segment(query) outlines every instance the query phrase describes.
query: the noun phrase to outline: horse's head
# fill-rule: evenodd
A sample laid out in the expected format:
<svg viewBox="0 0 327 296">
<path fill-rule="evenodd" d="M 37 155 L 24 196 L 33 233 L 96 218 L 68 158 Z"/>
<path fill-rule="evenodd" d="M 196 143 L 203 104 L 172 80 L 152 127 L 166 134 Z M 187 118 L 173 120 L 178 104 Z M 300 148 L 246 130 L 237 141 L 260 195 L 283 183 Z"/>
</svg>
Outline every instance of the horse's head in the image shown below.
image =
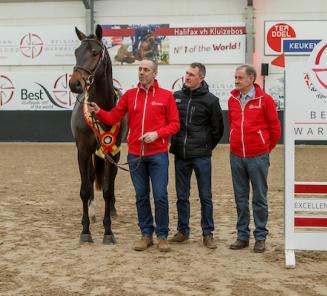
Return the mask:
<svg viewBox="0 0 327 296">
<path fill-rule="evenodd" d="M 92 85 L 94 80 L 96 76 L 105 75 L 106 67 L 105 59 L 110 59 L 106 48 L 102 42 L 102 29 L 100 25 L 97 25 L 96 30 L 96 35 L 91 35 L 87 36 L 75 27 L 76 34 L 81 42 L 80 46 L 75 50 L 76 64 L 73 71 L 71 78 L 69 82 L 69 86 L 72 92 L 78 93 L 82 93 L 86 88 Z"/>
</svg>

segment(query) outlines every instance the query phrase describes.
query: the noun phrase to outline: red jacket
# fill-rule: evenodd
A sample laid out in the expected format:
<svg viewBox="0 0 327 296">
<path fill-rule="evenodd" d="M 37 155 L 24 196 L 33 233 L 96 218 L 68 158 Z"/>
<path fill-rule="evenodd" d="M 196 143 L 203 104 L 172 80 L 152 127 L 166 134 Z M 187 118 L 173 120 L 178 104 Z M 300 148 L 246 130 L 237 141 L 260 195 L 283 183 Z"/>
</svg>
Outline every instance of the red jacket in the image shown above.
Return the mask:
<svg viewBox="0 0 327 296">
<path fill-rule="evenodd" d="M 123 95 L 115 108 L 108 112 L 101 109 L 96 115 L 98 119 L 108 125 L 112 125 L 122 120 L 126 113 L 128 113 L 128 126 L 129 130 L 127 140 L 130 154 L 138 155 L 142 154 L 146 156 L 168 151 L 168 137 L 178 132 L 180 127 L 178 112 L 174 98 L 170 91 L 160 88 L 156 79 L 154 83 L 147 91 L 139 84 L 137 88 L 130 89 Z M 144 133 L 155 131 L 158 133 L 158 139 L 153 142 L 148 144 L 144 143 L 144 149 L 142 152 L 142 143 L 139 139 Z"/>
<path fill-rule="evenodd" d="M 232 153 L 240 157 L 254 157 L 265 153 L 269 153 L 276 145 L 281 134 L 281 129 L 274 101 L 273 101 L 272 97 L 265 93 L 263 91 L 256 83 L 255 85 L 255 96 L 246 103 L 243 108 L 239 99 L 240 92 L 236 89 L 232 91 L 228 103 L 228 117 L 230 125 L 230 149 Z"/>
</svg>

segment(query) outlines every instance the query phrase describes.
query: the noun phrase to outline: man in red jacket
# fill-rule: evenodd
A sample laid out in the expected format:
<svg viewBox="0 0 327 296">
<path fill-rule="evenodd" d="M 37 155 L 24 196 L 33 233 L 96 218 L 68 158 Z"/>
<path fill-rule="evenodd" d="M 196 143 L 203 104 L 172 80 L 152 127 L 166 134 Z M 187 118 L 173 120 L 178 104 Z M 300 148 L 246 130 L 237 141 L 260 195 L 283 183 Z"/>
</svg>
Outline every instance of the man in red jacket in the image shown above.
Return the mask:
<svg viewBox="0 0 327 296">
<path fill-rule="evenodd" d="M 236 68 L 235 79 L 235 84 L 236 88 L 231 93 L 228 103 L 228 117 L 230 125 L 230 160 L 234 192 L 237 211 L 237 239 L 234 243 L 230 245 L 230 249 L 237 250 L 249 246 L 250 228 L 249 200 L 250 182 L 251 182 L 253 194 L 252 201 L 252 205 L 255 228 L 253 233 L 255 238 L 254 252 L 260 253 L 265 251 L 265 242 L 268 231 L 266 227 L 268 216 L 268 210 L 267 193 L 268 189 L 267 180 L 269 165 L 269 155 L 277 143 L 281 133 L 281 129 L 275 104 L 272 98 L 261 89 L 258 85 L 254 83 L 256 78 L 256 71 L 251 65 L 243 65 Z"/>
<path fill-rule="evenodd" d="M 138 73 L 139 77 L 139 82 L 138 87 L 128 90 L 121 98 L 117 106 L 108 112 L 101 109 L 93 102 L 89 107 L 89 111 L 96 114 L 97 119 L 110 126 L 118 122 L 128 113 L 128 122 L 129 132 L 127 137 L 128 149 L 128 159 L 131 177 L 136 193 L 136 202 L 138 217 L 138 224 L 140 228 L 142 236 L 134 245 L 134 249 L 138 251 L 144 251 L 153 244 L 152 234 L 155 230 L 158 240 L 158 247 L 160 251 L 165 252 L 170 250 L 167 240 L 169 219 L 168 210 L 168 195 L 167 191 L 168 179 L 168 137 L 178 132 L 180 126 L 178 113 L 174 97 L 170 91 L 160 88 L 156 79 L 157 71 L 157 65 L 153 60 L 145 59 L 140 62 Z M 156 226 L 154 229 L 153 217 L 150 202 L 150 179 L 154 198 L 155 210 L 155 222 Z"/>
</svg>

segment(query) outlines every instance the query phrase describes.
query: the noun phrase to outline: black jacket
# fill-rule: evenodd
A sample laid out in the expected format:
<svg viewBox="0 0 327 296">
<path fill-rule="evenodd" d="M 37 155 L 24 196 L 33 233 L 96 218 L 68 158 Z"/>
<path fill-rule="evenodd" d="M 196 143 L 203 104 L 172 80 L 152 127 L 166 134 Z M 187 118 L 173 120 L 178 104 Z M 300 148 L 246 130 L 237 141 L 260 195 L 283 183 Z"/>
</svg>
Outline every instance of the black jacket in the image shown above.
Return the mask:
<svg viewBox="0 0 327 296">
<path fill-rule="evenodd" d="M 192 91 L 184 86 L 182 90 L 174 93 L 175 101 L 179 111 L 180 127 L 180 131 L 172 137 L 171 142 L 170 152 L 183 159 L 198 157 L 211 156 L 213 148 L 214 149 L 223 135 L 224 127 L 221 109 L 218 98 L 209 92 L 207 83 L 203 81 L 200 87 L 193 91 Z"/>
</svg>

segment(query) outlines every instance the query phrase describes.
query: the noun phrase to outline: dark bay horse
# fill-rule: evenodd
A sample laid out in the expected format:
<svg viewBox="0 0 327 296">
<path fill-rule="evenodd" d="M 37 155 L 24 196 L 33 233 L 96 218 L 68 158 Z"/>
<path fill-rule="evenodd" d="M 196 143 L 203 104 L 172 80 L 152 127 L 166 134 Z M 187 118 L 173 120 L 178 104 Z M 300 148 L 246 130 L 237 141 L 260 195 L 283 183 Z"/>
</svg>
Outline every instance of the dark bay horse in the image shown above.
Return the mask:
<svg viewBox="0 0 327 296">
<path fill-rule="evenodd" d="M 111 217 L 116 213 L 115 204 L 114 185 L 117 172 L 117 168 L 114 164 L 95 155 L 95 152 L 98 147 L 98 141 L 94 133 L 84 119 L 84 100 L 87 96 L 89 101 L 95 101 L 103 110 L 110 110 L 117 104 L 117 96 L 113 87 L 112 72 L 112 64 L 107 50 L 102 41 L 102 29 L 100 25 L 96 26 L 96 34 L 87 36 L 76 28 L 75 29 L 77 35 L 82 44 L 75 50 L 76 63 L 69 84 L 71 91 L 79 94 L 71 116 L 71 127 L 78 151 L 78 161 L 81 180 L 80 195 L 83 203 L 82 230 L 80 237 L 80 242 L 93 242 L 92 237 L 89 229 L 91 210 L 94 206 L 94 191 L 93 184 L 95 180 L 97 189 L 103 189 L 103 196 L 105 203 L 105 209 L 103 221 L 104 229 L 103 243 L 108 244 L 113 244 L 116 242 L 111 227 Z M 126 122 L 122 122 L 116 141 L 116 145 L 119 146 L 126 131 Z M 120 152 L 111 158 L 118 164 L 120 156 Z"/>
</svg>

